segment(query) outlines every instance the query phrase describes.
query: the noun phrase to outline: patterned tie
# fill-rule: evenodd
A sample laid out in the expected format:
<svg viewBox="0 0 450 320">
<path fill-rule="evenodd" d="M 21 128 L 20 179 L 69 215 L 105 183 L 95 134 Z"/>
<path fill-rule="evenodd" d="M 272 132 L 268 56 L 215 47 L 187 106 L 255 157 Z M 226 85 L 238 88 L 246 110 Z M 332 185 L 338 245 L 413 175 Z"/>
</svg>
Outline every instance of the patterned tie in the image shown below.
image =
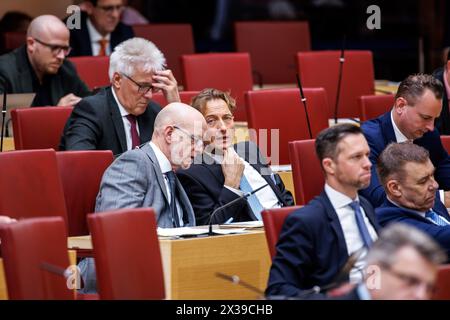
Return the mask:
<svg viewBox="0 0 450 320">
<path fill-rule="evenodd" d="M 430 208 L 430 211 L 426 212 L 425 217 L 429 220 L 435 223 L 436 225 L 441 226 L 445 226 L 449 225 L 449 223 L 446 219 L 442 217 L 438 214 L 432 210 Z"/>
<path fill-rule="evenodd" d="M 131 127 L 130 128 L 130 132 L 132 143 L 132 148 L 130 149 L 135 149 L 140 144 L 140 140 L 139 135 L 137 131 L 137 120 L 136 116 L 130 114 L 126 116 L 126 117 L 130 123 Z"/>
<path fill-rule="evenodd" d="M 173 225 L 175 228 L 180 227 L 179 217 L 178 214 L 176 204 L 176 179 L 175 174 L 173 171 L 169 171 L 165 173 L 165 174 L 168 179 L 171 194 L 170 198 L 171 198 L 170 202 L 170 206 L 171 214 Z"/>
<path fill-rule="evenodd" d="M 360 208 L 360 205 L 358 201 L 354 201 L 349 204 L 349 206 L 354 210 L 355 214 L 356 222 L 360 235 L 365 247 L 369 248 L 372 244 L 373 241 L 371 237 L 366 224 Z"/>
<path fill-rule="evenodd" d="M 98 44 L 100 45 L 100 49 L 98 55 L 99 56 L 106 56 L 106 52 L 107 46 L 109 42 L 107 39 L 100 39 L 102 40 L 98 40 Z"/>
<path fill-rule="evenodd" d="M 255 194 L 253 194 L 247 198 L 247 200 L 254 214 L 258 220 L 262 220 L 261 213 L 262 210 L 264 209 L 260 202 Z M 240 181 L 240 190 L 246 193 L 249 192 L 253 191 L 248 181 L 245 176 L 246 175 L 242 175 L 242 177 Z"/>
</svg>

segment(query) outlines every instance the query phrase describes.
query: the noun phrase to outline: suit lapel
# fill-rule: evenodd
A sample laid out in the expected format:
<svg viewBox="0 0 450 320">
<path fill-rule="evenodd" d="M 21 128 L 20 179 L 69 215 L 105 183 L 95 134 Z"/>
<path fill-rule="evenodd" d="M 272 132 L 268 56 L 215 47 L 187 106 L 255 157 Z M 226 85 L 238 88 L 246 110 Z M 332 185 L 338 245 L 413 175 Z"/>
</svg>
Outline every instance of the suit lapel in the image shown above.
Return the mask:
<svg viewBox="0 0 450 320">
<path fill-rule="evenodd" d="M 33 92 L 33 73 L 32 68 L 27 56 L 26 46 L 25 45 L 19 49 L 17 56 L 18 57 L 17 62 L 17 68 L 20 74 L 18 78 L 20 83 L 19 87 L 24 89 L 24 92 Z M 13 86 L 10 90 L 14 90 L 14 83 Z"/>
<path fill-rule="evenodd" d="M 385 145 L 386 145 L 391 142 L 396 142 L 396 139 L 394 130 L 393 125 L 391 119 L 391 111 L 387 112 L 381 116 L 381 127 L 384 141 Z"/>
<path fill-rule="evenodd" d="M 147 154 L 151 161 L 155 170 L 157 179 L 159 186 L 163 193 L 166 199 L 167 203 L 169 203 L 170 202 L 166 188 L 166 186 L 163 175 L 156 156 L 150 144 L 147 144 L 140 149 L 145 152 Z"/>
<path fill-rule="evenodd" d="M 118 139 L 120 144 L 121 152 L 123 152 L 127 151 L 127 146 L 125 133 L 125 129 L 123 123 L 122 117 L 119 110 L 119 106 L 117 104 L 111 91 L 113 87 L 108 87 L 106 95 L 107 93 L 108 104 L 110 107 L 111 116 Z"/>
</svg>

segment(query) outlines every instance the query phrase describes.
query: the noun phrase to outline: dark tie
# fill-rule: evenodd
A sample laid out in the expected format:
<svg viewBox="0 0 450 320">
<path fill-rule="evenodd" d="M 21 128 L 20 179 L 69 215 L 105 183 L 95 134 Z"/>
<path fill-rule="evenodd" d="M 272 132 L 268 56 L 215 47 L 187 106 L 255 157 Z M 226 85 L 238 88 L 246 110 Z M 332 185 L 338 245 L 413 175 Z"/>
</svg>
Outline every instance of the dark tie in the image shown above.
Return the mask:
<svg viewBox="0 0 450 320">
<path fill-rule="evenodd" d="M 354 201 L 349 204 L 349 205 L 354 211 L 357 225 L 360 235 L 365 247 L 369 248 L 372 244 L 373 241 L 371 237 L 366 224 L 360 208 L 360 205 L 358 201 Z"/>
<path fill-rule="evenodd" d="M 130 123 L 131 127 L 130 128 L 130 132 L 132 143 L 132 148 L 130 149 L 135 149 L 140 144 L 140 140 L 139 135 L 137 131 L 137 120 L 135 115 L 130 114 L 126 116 L 126 117 Z"/>
<path fill-rule="evenodd" d="M 171 215 L 174 228 L 175 227 L 180 227 L 179 218 L 177 211 L 176 202 L 176 179 L 175 174 L 173 171 L 169 171 L 165 173 L 165 174 L 168 179 L 171 194 L 170 207 Z"/>
</svg>

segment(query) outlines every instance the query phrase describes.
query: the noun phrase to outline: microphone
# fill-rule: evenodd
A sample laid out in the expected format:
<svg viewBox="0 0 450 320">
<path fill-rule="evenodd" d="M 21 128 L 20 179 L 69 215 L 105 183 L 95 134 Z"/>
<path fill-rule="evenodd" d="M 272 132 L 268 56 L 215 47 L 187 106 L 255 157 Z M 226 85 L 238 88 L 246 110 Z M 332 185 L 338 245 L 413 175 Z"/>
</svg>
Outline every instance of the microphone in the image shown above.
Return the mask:
<svg viewBox="0 0 450 320">
<path fill-rule="evenodd" d="M 297 72 L 296 75 L 298 87 L 300 91 L 301 100 L 303 104 L 305 111 L 306 118 L 307 122 L 308 131 L 309 133 L 310 139 L 313 139 L 311 127 L 309 119 L 309 117 L 306 104 L 307 99 L 305 98 L 299 75 Z"/>
<path fill-rule="evenodd" d="M 345 48 L 346 36 L 344 33 L 343 40 L 341 49 L 341 53 L 339 61 L 340 61 L 338 78 L 338 82 L 337 89 L 335 105 L 335 112 L 334 116 L 335 120 L 335 124 L 337 124 L 338 116 L 338 110 L 340 95 L 340 90 L 342 77 L 343 69 L 343 65 L 345 61 L 344 52 Z"/>
<path fill-rule="evenodd" d="M 0 152 L 3 152 L 4 130 L 5 132 L 5 121 L 6 115 L 7 109 L 6 111 L 7 105 L 6 107 L 7 99 L 7 93 L 6 86 L 5 84 L 3 95 L 3 99 L 2 114 L 2 118 L 1 133 Z"/>
<path fill-rule="evenodd" d="M 237 198 L 229 202 L 224 205 L 217 208 L 211 213 L 209 220 L 209 230 L 208 235 L 211 236 L 215 235 L 212 229 L 212 219 L 216 213 L 242 200 L 247 198 L 253 194 L 270 185 L 268 184 L 264 184 L 264 185 L 250 192 L 245 193 Z"/>
<path fill-rule="evenodd" d="M 240 279 L 240 277 L 236 275 L 231 276 L 220 272 L 215 272 L 216 277 L 217 277 L 221 278 L 234 284 L 242 286 L 251 291 L 255 293 L 260 297 L 264 297 L 264 292 L 258 288 Z"/>
</svg>

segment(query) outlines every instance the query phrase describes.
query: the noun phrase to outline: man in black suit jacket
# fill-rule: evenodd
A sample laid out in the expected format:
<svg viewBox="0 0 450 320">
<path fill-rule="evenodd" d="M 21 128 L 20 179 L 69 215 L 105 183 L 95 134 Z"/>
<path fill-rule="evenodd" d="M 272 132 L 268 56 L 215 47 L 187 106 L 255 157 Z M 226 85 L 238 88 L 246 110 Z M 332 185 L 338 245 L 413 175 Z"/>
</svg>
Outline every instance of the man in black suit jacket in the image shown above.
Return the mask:
<svg viewBox="0 0 450 320">
<path fill-rule="evenodd" d="M 168 102 L 179 102 L 177 83 L 170 70 L 162 70 L 165 63 L 164 56 L 154 44 L 147 40 L 140 38 L 134 38 L 124 42 L 116 48 L 110 59 L 110 69 L 111 87 L 103 90 L 94 96 L 84 99 L 76 105 L 65 126 L 60 145 L 60 150 L 112 150 L 115 155 L 122 153 L 150 140 L 153 132 L 154 119 L 161 108 L 151 100 L 152 94 L 157 91 L 162 90 Z"/>
<path fill-rule="evenodd" d="M 82 12 L 81 17 L 81 25 L 79 29 L 75 28 L 71 29 L 70 33 L 70 44 L 72 48 L 71 56 L 87 56 L 110 55 L 116 46 L 124 41 L 134 37 L 134 33 L 132 28 L 120 22 L 121 13 L 124 7 L 122 0 L 90 0 L 85 2 L 86 12 Z M 103 52 L 101 52 L 102 42 L 104 42 L 105 47 Z"/>
<path fill-rule="evenodd" d="M 31 106 L 64 106 L 77 104 L 81 98 L 90 94 L 89 90 L 86 85 L 78 76 L 73 64 L 65 58 L 69 51 L 69 30 L 56 16 L 44 15 L 36 18 L 31 22 L 27 32 L 27 40 L 26 44 L 15 50 L 0 57 L 0 91 L 10 93 L 37 93 Z"/>
<path fill-rule="evenodd" d="M 362 280 L 362 271 L 364 267 L 364 259 L 368 249 L 376 238 L 379 227 L 375 219 L 373 209 L 369 202 L 358 195 L 358 190 L 369 184 L 371 164 L 369 158 L 369 147 L 359 127 L 349 124 L 341 124 L 324 130 L 316 137 L 316 151 L 325 175 L 325 190 L 310 202 L 287 217 L 282 229 L 276 248 L 277 252 L 273 260 L 266 292 L 268 296 L 323 298 L 323 295 L 314 295 L 311 289 L 315 286 L 323 287 L 333 283 L 339 278 L 355 283 Z M 343 270 L 350 255 L 355 256 L 355 261 L 351 266 L 350 274 Z"/>
<path fill-rule="evenodd" d="M 261 154 L 255 144 L 248 142 L 238 144 L 232 147 L 234 132 L 234 123 L 232 113 L 235 107 L 234 99 L 224 92 L 214 89 L 204 89 L 192 100 L 192 106 L 201 112 L 205 118 L 208 126 L 206 141 L 209 143 L 203 156 L 197 157 L 191 167 L 186 170 L 178 170 L 177 175 L 187 193 L 196 214 L 196 221 L 198 225 L 208 224 L 210 220 L 214 223 L 223 223 L 232 219 L 236 222 L 242 221 L 261 220 L 260 211 L 264 208 L 270 208 L 295 205 L 290 192 L 286 190 L 280 177 L 272 172 L 265 159 Z M 236 199 L 246 191 L 242 185 L 244 176 L 252 191 L 268 183 L 268 186 L 257 192 L 254 198 L 247 201 L 239 201 L 235 204 L 218 212 L 212 217 L 211 213 L 217 208 Z M 260 206 L 256 209 L 255 198 Z"/>
<path fill-rule="evenodd" d="M 439 80 L 444 86 L 443 94 L 442 99 L 442 110 L 439 116 L 436 120 L 436 127 L 442 135 L 450 135 L 450 119 L 449 100 L 448 102 L 450 91 L 450 75 L 449 71 L 450 65 L 450 51 L 449 51 L 446 64 L 442 67 L 437 69 L 433 72 L 433 77 Z"/>
</svg>

